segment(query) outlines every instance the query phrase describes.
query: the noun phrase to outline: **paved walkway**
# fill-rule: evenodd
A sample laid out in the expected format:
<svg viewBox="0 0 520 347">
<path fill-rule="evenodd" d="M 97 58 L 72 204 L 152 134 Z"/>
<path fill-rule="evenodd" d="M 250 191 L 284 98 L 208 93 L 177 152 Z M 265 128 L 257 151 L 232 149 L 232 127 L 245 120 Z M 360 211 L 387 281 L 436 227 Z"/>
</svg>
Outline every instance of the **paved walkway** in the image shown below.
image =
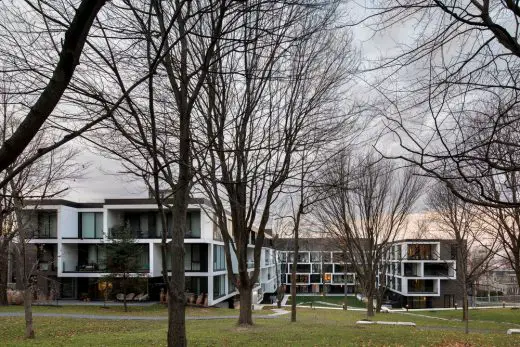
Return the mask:
<svg viewBox="0 0 520 347">
<path fill-rule="evenodd" d="M 33 313 L 33 317 L 44 317 L 65 318 L 84 319 L 107 320 L 151 320 L 158 321 L 167 320 L 168 316 L 135 316 L 113 315 L 103 315 L 81 314 L 48 313 Z M 186 316 L 186 320 L 207 320 L 230 319 L 238 319 L 238 315 L 227 315 L 225 316 Z M 289 311 L 278 309 L 271 309 L 274 313 L 262 315 L 254 315 L 253 319 L 272 319 L 290 313 Z M 24 312 L 1 312 L 0 317 L 24 317 Z"/>
</svg>

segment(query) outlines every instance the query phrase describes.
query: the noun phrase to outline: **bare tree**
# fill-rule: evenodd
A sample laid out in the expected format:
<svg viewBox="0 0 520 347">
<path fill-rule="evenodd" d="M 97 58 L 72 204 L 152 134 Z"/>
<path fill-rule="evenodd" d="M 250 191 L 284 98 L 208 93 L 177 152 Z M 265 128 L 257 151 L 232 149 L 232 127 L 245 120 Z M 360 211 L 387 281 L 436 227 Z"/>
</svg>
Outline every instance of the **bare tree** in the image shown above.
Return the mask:
<svg viewBox="0 0 520 347">
<path fill-rule="evenodd" d="M 466 323 L 465 332 L 469 332 L 468 292 L 473 288 L 480 277 L 489 270 L 493 263 L 494 256 L 497 250 L 497 237 L 489 233 L 486 217 L 478 207 L 462 201 L 452 194 L 450 190 L 443 185 L 438 183 L 432 190 L 428 197 L 428 206 L 433 213 L 430 218 L 437 230 L 439 236 L 444 236 L 454 240 L 457 250 L 456 261 L 457 281 L 463 296 L 463 319 Z"/>
<path fill-rule="evenodd" d="M 413 169 L 407 168 L 398 170 L 394 165 L 386 161 L 380 160 L 369 154 L 363 157 L 352 158 L 350 153 L 342 152 L 332 161 L 323 174 L 323 182 L 331 187 L 327 198 L 320 202 L 316 210 L 316 216 L 326 232 L 333 238 L 338 246 L 346 252 L 353 267 L 364 294 L 368 298 L 367 309 L 367 316 L 374 316 L 373 303 L 374 298 L 378 299 L 378 309 L 381 301 L 376 282 L 381 263 L 385 256 L 390 243 L 395 240 L 401 230 L 405 225 L 407 217 L 422 192 L 422 181 L 415 173 Z"/>
<path fill-rule="evenodd" d="M 168 346 L 185 346 L 187 342 L 185 324 L 184 238 L 187 232 L 187 210 L 194 172 L 192 145 L 192 119 L 195 114 L 195 106 L 210 66 L 215 62 L 215 46 L 222 38 L 224 32 L 233 30 L 235 23 L 230 19 L 240 14 L 242 7 L 234 1 L 205 1 L 195 4 L 185 1 L 152 1 L 146 2 L 128 2 L 118 15 L 118 25 L 107 25 L 101 22 L 95 24 L 101 30 L 104 46 L 95 50 L 91 60 L 100 62 L 98 70 L 99 76 L 110 76 L 114 86 L 124 97 L 123 103 L 104 125 L 106 129 L 99 130 L 97 138 L 88 138 L 107 154 L 121 160 L 127 173 L 143 181 L 152 193 L 158 207 L 163 228 L 162 233 L 162 272 L 168 295 Z M 145 83 L 129 93 L 128 75 L 144 75 L 148 77 Z M 134 34 L 130 43 L 123 45 L 110 39 L 114 36 L 127 36 L 130 30 Z M 110 106 L 113 102 L 114 95 L 103 95 L 103 102 Z M 167 223 L 169 214 L 175 223 Z"/>
<path fill-rule="evenodd" d="M 83 0 L 75 10 L 71 4 L 69 9 L 75 11 L 72 21 L 65 25 L 66 29 L 61 49 L 56 48 L 59 54 L 58 60 L 53 62 L 53 70 L 47 81 L 40 86 L 30 86 L 36 89 L 38 94 L 31 107 L 27 107 L 26 114 L 14 132 L 4 140 L 0 149 L 0 172 L 4 171 L 15 162 L 35 137 L 58 103 L 70 82 L 76 68 L 91 26 L 97 15 L 107 0 Z M 23 54 L 25 46 L 22 39 L 17 38 L 15 34 L 17 28 L 10 25 L 21 25 L 18 19 L 28 16 L 27 9 L 31 9 L 33 14 L 39 15 L 41 25 L 52 19 L 46 12 L 53 12 L 56 4 L 48 3 L 43 4 L 39 1 L 25 1 L 25 9 L 9 4 L 2 4 L 2 12 L 13 14 L 10 18 L 13 22 L 6 20 L 0 23 L 5 39 L 12 44 L 1 48 L 3 57 L 1 64 L 3 72 L 12 74 L 17 73 L 22 83 L 29 83 L 29 73 L 20 68 L 28 57 Z M 33 65 L 28 69 L 37 69 Z M 14 48 L 14 52 L 8 48 Z M 34 157 L 32 161 L 38 159 Z"/>
<path fill-rule="evenodd" d="M 518 152 L 518 142 L 514 140 L 518 135 L 518 66 L 520 62 L 519 23 L 520 13 L 518 4 L 513 1 L 493 2 L 486 0 L 436 0 L 432 2 L 417 0 L 402 2 L 387 0 L 375 0 L 367 18 L 361 20 L 369 27 L 383 34 L 395 27 L 410 33 L 399 38 L 399 48 L 392 49 L 367 70 L 377 72 L 371 82 L 384 101 L 379 107 L 387 122 L 387 130 L 405 151 L 401 154 L 384 150 L 387 138 L 381 142 L 380 149 L 389 157 L 398 157 L 421 167 L 426 174 L 444 182 L 455 195 L 471 203 L 490 206 L 511 206 L 511 202 L 501 197 L 496 197 L 485 186 L 485 180 L 500 172 L 519 171 L 518 158 L 510 162 L 505 162 L 499 152 Z M 504 132 L 512 133 L 504 139 Z"/>
<path fill-rule="evenodd" d="M 337 122 L 338 93 L 348 73 L 350 59 L 348 45 L 335 40 L 333 34 L 327 31 L 333 22 L 337 3 L 326 3 L 311 7 L 299 2 L 282 6 L 276 3 L 260 3 L 255 4 L 257 11 L 245 14 L 243 28 L 234 39 L 241 45 L 229 53 L 225 46 L 219 46 L 218 51 L 223 58 L 210 71 L 205 91 L 207 95 L 200 107 L 204 118 L 197 129 L 203 139 L 209 140 L 209 148 L 202 148 L 199 153 L 207 153 L 199 157 L 200 177 L 199 181 L 211 202 L 224 238 L 228 276 L 233 278 L 240 295 L 240 312 L 238 324 L 252 325 L 252 291 L 260 273 L 260 255 L 271 210 L 288 178 L 298 173 L 302 156 L 296 155 L 314 143 L 322 130 Z M 238 277 L 234 277 L 231 256 L 237 257 Z M 252 257 L 254 261 L 254 269 L 250 272 L 247 265 Z M 248 245 L 253 245 L 254 249 L 250 253 Z M 230 216 L 231 228 L 226 224 Z"/>
<path fill-rule="evenodd" d="M 9 281 L 8 274 L 8 266 L 11 246 L 14 239 L 19 239 L 19 223 L 16 216 L 17 206 L 17 199 L 37 199 L 43 196 L 51 197 L 62 192 L 62 182 L 76 177 L 77 171 L 72 162 L 75 151 L 63 149 L 52 153 L 47 157 L 31 163 L 14 176 L 11 172 L 22 162 L 37 153 L 38 149 L 51 143 L 53 139 L 51 131 L 44 132 L 40 131 L 26 148 L 6 170 L 0 173 L 0 180 L 12 175 L 8 185 L 3 185 L 0 189 L 0 305 L 7 305 L 6 289 Z M 18 103 L 19 99 L 17 95 L 9 93 L 10 81 L 3 80 L 2 87 L 0 91 L 0 140 L 4 141 L 19 127 L 22 111 Z"/>
<path fill-rule="evenodd" d="M 74 157 L 74 152 L 60 150 L 34 163 L 10 181 L 10 188 L 7 196 L 2 199 L 9 201 L 9 214 L 3 217 L 8 219 L 9 223 L 2 226 L 10 229 L 4 231 L 9 235 L 13 235 L 11 244 L 15 256 L 17 272 L 16 277 L 17 284 L 24 289 L 24 306 L 26 327 L 25 332 L 25 338 L 35 338 L 32 315 L 32 299 L 35 288 L 34 280 L 39 274 L 39 257 L 31 257 L 30 249 L 35 247 L 31 242 L 39 226 L 35 225 L 32 218 L 37 210 L 39 203 L 42 199 L 54 197 L 64 191 L 64 184 L 69 180 L 77 176 L 78 168 L 72 161 Z M 37 148 L 44 141 L 41 133 L 36 137 L 42 142 L 35 142 L 33 148 Z"/>
</svg>

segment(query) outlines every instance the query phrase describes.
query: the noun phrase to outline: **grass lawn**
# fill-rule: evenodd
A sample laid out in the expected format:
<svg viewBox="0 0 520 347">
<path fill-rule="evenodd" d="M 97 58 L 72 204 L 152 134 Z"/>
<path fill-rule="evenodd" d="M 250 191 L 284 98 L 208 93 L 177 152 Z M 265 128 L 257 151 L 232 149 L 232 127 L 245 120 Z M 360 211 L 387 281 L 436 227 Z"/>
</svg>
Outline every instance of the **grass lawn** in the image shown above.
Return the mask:
<svg viewBox="0 0 520 347">
<path fill-rule="evenodd" d="M 506 327 L 495 323 L 487 324 L 485 333 L 473 332 L 468 335 L 463 334 L 463 323 L 454 321 L 446 321 L 425 317 L 416 317 L 404 314 L 379 314 L 374 320 L 388 320 L 415 321 L 418 328 L 383 326 L 355 326 L 355 321 L 364 318 L 363 312 L 315 309 L 298 309 L 298 323 L 290 323 L 288 315 L 276 319 L 262 320 L 258 319 L 255 326 L 251 328 L 237 327 L 233 320 L 187 321 L 187 328 L 190 346 L 353 346 L 505 346 L 520 346 L 520 337 L 505 335 Z M 0 345 L 8 346 L 165 346 L 166 322 L 160 321 L 103 321 L 39 317 L 35 318 L 36 339 L 33 341 L 23 340 L 23 317 L 0 318 Z"/>
<path fill-rule="evenodd" d="M 53 313 L 72 314 L 76 313 L 98 315 L 111 315 L 134 316 L 167 316 L 167 306 L 158 304 L 147 306 L 128 306 L 128 312 L 125 312 L 123 306 L 108 306 L 104 308 L 101 303 L 99 306 L 88 305 L 76 306 L 72 305 L 56 306 L 33 306 L 33 312 L 38 313 Z M 216 308 L 186 307 L 186 308 L 186 315 L 191 317 L 206 316 L 222 316 L 239 315 L 237 310 L 222 308 Z M 0 312 L 23 312 L 23 306 L 0 306 Z M 253 314 L 268 314 L 273 312 L 267 311 L 259 311 L 253 311 Z"/>
<path fill-rule="evenodd" d="M 310 305 L 311 301 L 313 304 L 313 306 L 320 307 L 334 307 L 331 305 L 327 305 L 318 302 L 324 302 L 342 306 L 346 298 L 343 296 L 306 296 L 300 295 L 302 296 L 297 295 L 296 300 L 297 304 Z M 356 307 L 363 308 L 367 306 L 364 303 L 360 301 L 354 296 L 347 296 L 347 305 L 352 307 Z M 287 302 L 290 306 L 292 297 L 290 296 Z"/>
<path fill-rule="evenodd" d="M 512 323 L 520 325 L 520 309 L 502 308 L 492 309 L 469 309 L 469 315 L 470 321 L 474 320 L 477 321 L 488 321 L 493 322 Z M 461 320 L 462 318 L 462 308 L 457 310 L 435 311 L 427 311 L 417 312 L 422 314 L 434 317 L 439 317 L 443 318 Z"/>
</svg>

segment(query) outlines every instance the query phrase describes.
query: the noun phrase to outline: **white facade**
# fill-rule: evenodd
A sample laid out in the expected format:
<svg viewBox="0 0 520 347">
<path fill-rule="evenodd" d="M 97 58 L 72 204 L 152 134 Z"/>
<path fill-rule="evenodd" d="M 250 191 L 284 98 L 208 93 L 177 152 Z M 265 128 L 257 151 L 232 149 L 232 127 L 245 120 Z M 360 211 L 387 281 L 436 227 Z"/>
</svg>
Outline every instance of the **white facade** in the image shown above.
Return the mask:
<svg viewBox="0 0 520 347">
<path fill-rule="evenodd" d="M 56 216 L 56 226 L 51 226 L 57 237 L 35 237 L 30 242 L 36 244 L 55 244 L 57 249 L 57 257 L 54 261 L 57 268 L 57 278 L 77 285 L 80 278 L 97 279 L 107 275 L 103 267 L 104 257 L 102 247 L 96 247 L 109 241 L 108 236 L 112 228 L 116 228 L 130 221 L 132 230 L 136 232 L 136 242 L 142 244 L 145 257 L 142 262 L 142 270 L 134 275 L 160 281 L 162 277 L 161 233 L 162 229 L 156 205 L 150 199 L 117 199 L 98 204 L 84 204 L 61 200 L 50 201 L 37 207 L 37 211 Z M 222 264 L 224 246 L 217 228 L 207 211 L 211 211 L 207 205 L 203 208 L 198 204 L 189 204 L 189 230 L 185 239 L 185 274 L 189 287 L 202 289 L 207 293 L 208 305 L 213 306 L 234 296 L 239 293 L 232 287 L 224 262 Z M 263 298 L 263 293 L 276 292 L 276 279 L 274 260 L 275 252 L 272 248 L 263 247 L 261 257 L 259 283 L 253 290 L 254 299 L 259 303 Z M 253 264 L 253 245 L 248 253 L 248 264 Z M 233 269 L 236 274 L 236 257 L 233 257 Z M 266 239 L 271 238 L 266 233 Z"/>
</svg>

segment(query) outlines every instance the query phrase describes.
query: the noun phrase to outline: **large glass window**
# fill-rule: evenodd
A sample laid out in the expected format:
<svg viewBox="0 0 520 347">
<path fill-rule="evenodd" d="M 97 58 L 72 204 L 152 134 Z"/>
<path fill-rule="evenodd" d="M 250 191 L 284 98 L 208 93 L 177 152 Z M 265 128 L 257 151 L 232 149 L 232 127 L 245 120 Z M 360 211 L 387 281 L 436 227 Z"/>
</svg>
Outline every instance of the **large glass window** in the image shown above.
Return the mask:
<svg viewBox="0 0 520 347">
<path fill-rule="evenodd" d="M 429 260 L 434 259 L 433 248 L 431 244 L 409 244 L 408 247 L 408 259 L 411 260 Z"/>
<path fill-rule="evenodd" d="M 214 246 L 213 255 L 213 271 L 221 271 L 226 269 L 225 251 L 224 246 L 216 245 Z"/>
<path fill-rule="evenodd" d="M 133 233 L 136 238 L 154 238 L 159 236 L 157 232 L 157 224 L 156 226 L 157 217 L 155 212 L 127 212 L 125 214 L 124 221 L 125 225 L 129 227 Z"/>
<path fill-rule="evenodd" d="M 213 298 L 216 299 L 226 295 L 225 288 L 225 280 L 226 276 L 225 275 L 222 275 L 218 276 L 214 276 L 213 279 Z"/>
<path fill-rule="evenodd" d="M 103 237 L 103 212 L 81 212 L 79 218 L 80 216 L 80 237 L 88 239 L 99 238 Z"/>
<path fill-rule="evenodd" d="M 207 264 L 208 260 L 207 255 L 207 245 L 205 244 L 202 245 L 198 244 L 185 244 L 185 255 L 184 259 L 185 263 L 185 271 L 190 271 L 207 272 Z"/>
<path fill-rule="evenodd" d="M 208 292 L 208 278 L 206 277 L 198 277 L 186 276 L 185 279 L 185 291 L 189 293 L 193 293 L 197 295 Z"/>
<path fill-rule="evenodd" d="M 188 227 L 186 233 L 185 237 L 188 238 L 200 238 L 201 234 L 201 227 L 200 212 L 189 212 L 187 218 Z"/>
<path fill-rule="evenodd" d="M 38 215 L 38 229 L 37 238 L 57 238 L 57 212 L 39 212 Z"/>
</svg>

